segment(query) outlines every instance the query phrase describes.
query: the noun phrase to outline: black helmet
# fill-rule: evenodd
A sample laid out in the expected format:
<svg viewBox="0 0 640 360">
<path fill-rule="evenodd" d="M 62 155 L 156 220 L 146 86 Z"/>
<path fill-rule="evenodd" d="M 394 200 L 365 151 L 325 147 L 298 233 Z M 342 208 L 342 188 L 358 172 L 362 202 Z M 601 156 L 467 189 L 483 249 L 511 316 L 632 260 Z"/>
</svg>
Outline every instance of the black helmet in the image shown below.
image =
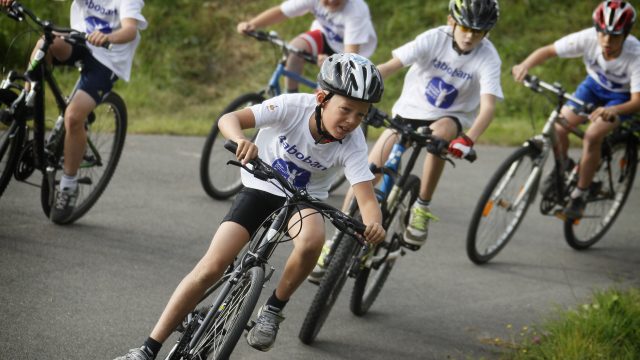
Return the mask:
<svg viewBox="0 0 640 360">
<path fill-rule="evenodd" d="M 325 90 L 337 94 L 353 99 L 369 103 L 375 103 L 380 101 L 384 89 L 382 77 L 378 69 L 371 61 L 364 57 L 356 54 L 346 53 L 333 54 L 325 60 L 318 75 L 317 80 L 320 87 Z"/>
<path fill-rule="evenodd" d="M 458 24 L 471 29 L 483 31 L 490 31 L 495 25 L 499 16 L 499 6 L 497 0 L 450 0 L 449 8 L 450 14 L 456 22 Z"/>
</svg>

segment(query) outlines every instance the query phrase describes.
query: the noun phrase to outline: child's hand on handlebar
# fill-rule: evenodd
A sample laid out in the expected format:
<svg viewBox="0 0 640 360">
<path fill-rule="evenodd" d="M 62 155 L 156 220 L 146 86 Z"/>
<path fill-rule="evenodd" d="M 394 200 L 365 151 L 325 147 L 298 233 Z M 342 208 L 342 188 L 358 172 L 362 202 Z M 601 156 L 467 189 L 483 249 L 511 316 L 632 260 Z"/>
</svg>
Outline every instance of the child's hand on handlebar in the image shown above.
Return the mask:
<svg viewBox="0 0 640 360">
<path fill-rule="evenodd" d="M 512 73 L 513 78 L 518 82 L 523 82 L 524 79 L 527 74 L 529 69 L 525 66 L 521 64 L 516 64 L 518 65 L 513 66 L 511 71 Z"/>
<path fill-rule="evenodd" d="M 593 122 L 600 118 L 606 122 L 614 122 L 619 119 L 618 112 L 613 109 L 609 107 L 599 107 L 589 114 L 589 120 Z"/>
<path fill-rule="evenodd" d="M 240 164 L 246 165 L 250 161 L 254 159 L 258 156 L 258 147 L 248 139 L 236 139 L 237 146 L 236 155 L 237 159 L 242 163 Z"/>
<path fill-rule="evenodd" d="M 10 7 L 14 1 L 15 0 L 0 0 L 0 6 L 5 7 Z"/>
<path fill-rule="evenodd" d="M 106 43 L 110 43 L 108 35 L 103 33 L 99 31 L 93 31 L 92 33 L 88 34 L 86 40 L 88 43 L 97 47 L 101 47 Z"/>
<path fill-rule="evenodd" d="M 383 241 L 386 235 L 386 232 L 382 226 L 382 225 L 376 222 L 377 223 L 368 224 L 364 232 L 365 237 L 367 242 L 375 245 Z"/>
<path fill-rule="evenodd" d="M 449 145 L 448 151 L 453 157 L 459 158 L 466 157 L 470 153 L 472 148 L 474 144 L 473 140 L 464 134 L 461 135 L 461 136 L 451 141 Z"/>
<path fill-rule="evenodd" d="M 249 22 L 239 22 L 237 26 L 237 30 L 240 34 L 244 34 L 248 32 L 255 31 L 256 29 L 254 25 Z"/>
</svg>

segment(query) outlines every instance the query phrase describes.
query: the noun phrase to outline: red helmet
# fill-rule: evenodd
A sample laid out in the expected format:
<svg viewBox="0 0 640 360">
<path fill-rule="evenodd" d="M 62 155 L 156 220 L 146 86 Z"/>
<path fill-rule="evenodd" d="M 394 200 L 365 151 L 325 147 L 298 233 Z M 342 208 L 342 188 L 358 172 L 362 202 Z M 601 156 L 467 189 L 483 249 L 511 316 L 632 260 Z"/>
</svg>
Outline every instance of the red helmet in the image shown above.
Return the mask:
<svg viewBox="0 0 640 360">
<path fill-rule="evenodd" d="M 593 20 L 596 30 L 605 34 L 614 35 L 628 35 L 636 19 L 636 12 L 632 5 L 628 2 L 619 0 L 609 0 L 607 1 L 603 1 L 595 10 L 593 14 Z"/>
</svg>

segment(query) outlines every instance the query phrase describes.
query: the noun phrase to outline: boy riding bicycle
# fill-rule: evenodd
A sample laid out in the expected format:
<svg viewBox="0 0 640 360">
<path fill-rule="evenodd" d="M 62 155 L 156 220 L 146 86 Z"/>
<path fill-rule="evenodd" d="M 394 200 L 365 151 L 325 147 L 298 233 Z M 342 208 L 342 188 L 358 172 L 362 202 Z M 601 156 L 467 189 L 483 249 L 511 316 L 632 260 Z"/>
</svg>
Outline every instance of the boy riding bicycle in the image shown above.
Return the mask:
<svg viewBox="0 0 640 360">
<path fill-rule="evenodd" d="M 364 0 L 288 0 L 279 5 L 267 10 L 250 20 L 237 24 L 237 31 L 241 34 L 281 22 L 288 18 L 300 16 L 310 12 L 314 15 L 315 19 L 309 31 L 300 35 L 291 41 L 290 45 L 310 53 L 317 57 L 319 67 L 327 57 L 335 53 L 353 53 L 368 57 L 372 55 L 377 45 L 377 38 L 368 7 Z M 287 59 L 286 69 L 301 75 L 305 61 L 300 57 L 292 54 Z M 298 92 L 298 82 L 288 77 L 284 81 L 288 93 Z"/>
<path fill-rule="evenodd" d="M 402 92 L 392 109 L 394 116 L 414 127 L 429 126 L 435 136 L 450 141 L 449 152 L 458 159 L 467 155 L 475 142 L 493 120 L 496 98 L 503 98 L 500 83 L 500 69 L 501 61 L 496 50 L 486 36 L 497 22 L 499 10 L 497 0 L 451 0 L 449 7 L 449 25 L 443 26 L 426 31 L 414 40 L 394 50 L 392 59 L 378 67 L 384 78 L 409 65 Z M 419 197 L 412 206 L 409 224 L 404 235 L 404 242 L 418 248 L 426 242 L 429 221 L 436 218 L 428 208 L 444 166 L 444 160 L 431 154 L 427 154 L 423 167 Z M 396 137 L 392 130 L 384 130 L 369 154 L 369 161 L 381 167 L 388 157 Z M 324 255 L 309 278 L 310 282 L 316 282 L 324 275 Z M 351 197 L 349 192 L 344 200 L 347 207 Z M 323 256 L 330 247 L 331 239 L 323 250 Z M 462 132 L 463 128 L 470 128 L 466 135 Z"/>
<path fill-rule="evenodd" d="M 294 177 L 293 184 L 298 187 L 305 187 L 312 196 L 325 199 L 339 166 L 343 166 L 348 180 L 353 186 L 366 229 L 364 233 L 367 241 L 375 244 L 383 240 L 386 233 L 381 225 L 381 214 L 371 181 L 374 177 L 368 167 L 366 156 L 367 146 L 359 125 L 373 103 L 379 101 L 383 91 L 382 79 L 376 67 L 367 59 L 355 54 L 334 54 L 325 61 L 318 76 L 318 82 L 322 90 L 315 94 L 285 94 L 251 107 L 224 115 L 220 120 L 220 128 L 224 136 L 238 142 L 237 157 L 244 164 L 257 156 L 280 171 L 285 178 Z M 231 208 L 213 237 L 210 248 L 191 272 L 182 281 L 175 291 L 150 336 L 141 348 L 132 350 L 118 360 L 154 359 L 162 344 L 189 312 L 193 310 L 207 289 L 218 280 L 263 221 L 285 202 L 282 191 L 269 183 L 256 179 L 243 170 L 241 175 L 245 188 L 237 195 Z M 322 216 L 313 209 L 299 207 L 288 220 L 289 233 L 293 238 L 294 248 L 286 264 L 280 281 L 265 305 L 260 308 L 256 324 L 248 334 L 247 341 L 253 347 L 262 351 L 268 351 L 275 341 L 284 306 L 314 267 L 324 242 L 324 224 Z M 255 144 L 243 136 L 242 128 L 261 128 Z"/>
<path fill-rule="evenodd" d="M 76 90 L 71 96 L 64 114 L 65 131 L 63 175 L 55 195 L 55 199 L 50 216 L 53 223 L 63 223 L 72 213 L 79 193 L 77 172 L 82 162 L 87 141 L 85 122 L 86 118 L 97 106 L 119 78 L 129 81 L 131 68 L 134 54 L 140 40 L 139 30 L 144 30 L 148 25 L 141 12 L 144 5 L 144 0 L 74 0 L 71 6 L 70 22 L 72 28 L 88 34 L 86 47 L 82 45 L 72 45 L 61 39 L 56 39 L 49 49 L 46 62 L 58 65 L 76 66 L 78 62 L 82 63 L 82 69 Z M 14 0 L 0 0 L 0 6 L 9 7 Z M 107 43 L 113 44 L 109 50 L 101 47 Z M 35 49 L 39 49 L 39 42 Z"/>
<path fill-rule="evenodd" d="M 583 140 L 583 150 L 578 172 L 578 184 L 570 195 L 570 201 L 564 212 L 566 218 L 577 219 L 582 217 L 586 204 L 586 196 L 600 162 L 602 144 L 605 137 L 623 122 L 631 118 L 631 114 L 640 111 L 640 40 L 629 34 L 636 18 L 636 11 L 628 1 L 611 0 L 600 3 L 592 14 L 594 27 L 570 34 L 549 45 L 540 48 L 531 53 L 523 62 L 513 67 L 512 73 L 516 81 L 522 81 L 530 69 L 553 57 L 583 57 L 588 75 L 575 92 L 574 96 L 583 101 L 598 106 L 588 117 L 576 113 L 580 107 L 569 101 L 562 111 L 562 115 L 567 121 L 571 128 L 590 121 Z M 568 137 L 569 129 L 557 124 L 556 129 L 558 137 L 558 147 L 554 150 L 566 155 L 569 143 Z M 552 185 L 552 174 L 544 183 Z M 569 159 L 564 168 L 570 169 L 572 165 Z M 551 187 L 543 185 L 542 191 Z"/>
</svg>

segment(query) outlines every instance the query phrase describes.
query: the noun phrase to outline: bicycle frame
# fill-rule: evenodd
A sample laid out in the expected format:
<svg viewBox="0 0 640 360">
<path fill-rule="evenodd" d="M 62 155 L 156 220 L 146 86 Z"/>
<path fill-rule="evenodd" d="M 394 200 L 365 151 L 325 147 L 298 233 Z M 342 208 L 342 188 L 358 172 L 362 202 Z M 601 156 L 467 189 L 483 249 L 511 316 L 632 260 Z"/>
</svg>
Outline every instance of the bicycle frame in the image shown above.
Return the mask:
<svg viewBox="0 0 640 360">
<path fill-rule="evenodd" d="M 276 96 L 282 94 L 282 90 L 280 84 L 280 78 L 283 77 L 290 78 L 314 90 L 317 86 L 317 83 L 310 80 L 306 78 L 301 75 L 291 71 L 285 69 L 285 58 L 279 62 L 274 71 L 269 81 L 267 89 L 268 93 L 272 96 Z"/>
<path fill-rule="evenodd" d="M 573 134 L 580 138 L 584 138 L 584 132 L 578 128 L 570 126 L 561 114 L 562 107 L 564 106 L 566 100 L 570 100 L 582 106 L 588 106 L 580 100 L 568 94 L 559 86 L 554 86 L 539 81 L 535 78 L 531 78 L 527 83 L 535 92 L 542 92 L 542 88 L 554 92 L 558 96 L 558 100 L 554 109 L 550 114 L 543 128 L 541 134 L 535 136 L 525 142 L 522 146 L 532 146 L 538 150 L 539 156 L 535 164 L 536 165 L 513 203 L 509 205 L 512 208 L 517 208 L 531 189 L 540 179 L 542 171 L 551 151 L 557 147 L 558 142 L 555 125 L 559 124 L 567 129 Z M 493 198 L 499 198 L 510 178 L 512 178 L 519 164 L 513 164 L 509 171 L 495 193 Z M 565 155 L 554 151 L 555 168 L 557 174 L 564 174 L 564 165 L 566 161 Z M 563 199 L 566 195 L 566 188 L 564 185 L 565 177 L 562 175 L 555 178 L 555 186 L 559 199 Z"/>
</svg>

